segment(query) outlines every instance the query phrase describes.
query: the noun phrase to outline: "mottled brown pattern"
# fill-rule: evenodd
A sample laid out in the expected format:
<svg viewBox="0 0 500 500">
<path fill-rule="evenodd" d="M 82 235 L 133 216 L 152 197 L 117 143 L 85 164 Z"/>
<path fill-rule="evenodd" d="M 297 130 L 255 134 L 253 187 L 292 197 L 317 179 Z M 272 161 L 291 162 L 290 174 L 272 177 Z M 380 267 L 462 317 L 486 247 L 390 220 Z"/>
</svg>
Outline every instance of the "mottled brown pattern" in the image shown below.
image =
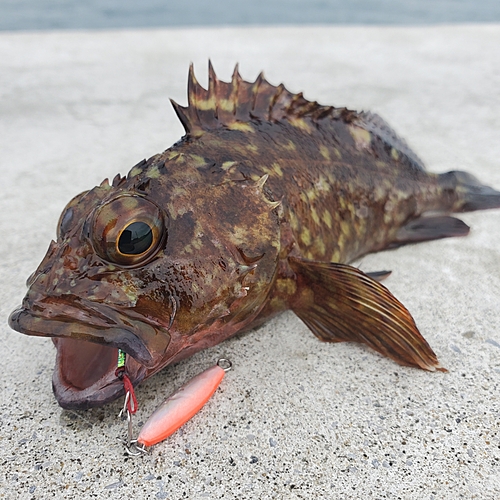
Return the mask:
<svg viewBox="0 0 500 500">
<path fill-rule="evenodd" d="M 477 182 L 472 176 L 458 171 L 440 175 L 426 173 L 420 160 L 383 120 L 375 115 L 320 105 L 268 83 L 261 74 L 252 84 L 241 79 L 237 67 L 229 84 L 218 80 L 210 64 L 208 89 L 201 88 L 190 68 L 187 107 L 173 104 L 187 134 L 170 149 L 134 166 L 126 178 L 117 176 L 110 187 L 107 181 L 71 201 L 60 218 L 58 238 L 28 283 L 29 289 L 22 306 L 10 316 L 10 326 L 26 334 L 52 336 L 59 352 L 53 382 L 57 399 L 63 407 L 84 408 L 105 403 L 122 394 L 122 385 L 114 374 L 118 347 L 128 353 L 126 370 L 135 384 L 173 362 L 258 324 L 284 309 L 292 308 L 322 341 L 361 341 L 402 364 L 432 370 L 442 368 L 406 309 L 380 283 L 346 264 L 367 253 L 411 242 L 468 234 L 467 226 L 447 213 L 500 206 L 500 193 Z"/>
</svg>

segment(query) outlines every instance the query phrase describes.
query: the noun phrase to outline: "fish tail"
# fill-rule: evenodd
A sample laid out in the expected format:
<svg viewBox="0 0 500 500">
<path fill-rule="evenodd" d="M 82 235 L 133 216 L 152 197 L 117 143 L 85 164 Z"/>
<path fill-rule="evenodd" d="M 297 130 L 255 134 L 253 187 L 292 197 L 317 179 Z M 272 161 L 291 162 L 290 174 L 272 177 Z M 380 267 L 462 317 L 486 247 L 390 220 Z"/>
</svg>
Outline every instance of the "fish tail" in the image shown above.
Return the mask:
<svg viewBox="0 0 500 500">
<path fill-rule="evenodd" d="M 437 176 L 441 191 L 439 195 L 431 200 L 432 210 L 437 210 L 438 214 L 434 215 L 427 213 L 419 217 L 410 220 L 398 230 L 393 241 L 387 246 L 390 248 L 395 248 L 406 244 L 467 235 L 470 229 L 462 220 L 446 214 L 500 208 L 500 192 L 483 184 L 471 174 L 463 171 L 451 171 Z"/>
<path fill-rule="evenodd" d="M 452 212 L 465 212 L 489 209 L 500 208 L 500 192 L 488 186 L 483 184 L 474 176 L 464 171 L 450 171 L 439 175 L 439 183 L 445 193 L 453 193 L 454 203 L 453 201 Z"/>
</svg>

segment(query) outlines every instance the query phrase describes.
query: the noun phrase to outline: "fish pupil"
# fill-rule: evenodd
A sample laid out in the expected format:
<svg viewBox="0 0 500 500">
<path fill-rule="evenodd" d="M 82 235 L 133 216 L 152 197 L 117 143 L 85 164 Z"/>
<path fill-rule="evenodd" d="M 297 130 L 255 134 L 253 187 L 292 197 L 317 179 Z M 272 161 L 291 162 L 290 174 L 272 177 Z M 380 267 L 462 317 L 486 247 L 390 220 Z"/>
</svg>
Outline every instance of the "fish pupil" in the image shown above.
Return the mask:
<svg viewBox="0 0 500 500">
<path fill-rule="evenodd" d="M 120 235 L 118 243 L 118 249 L 122 254 L 133 255 L 138 255 L 143 253 L 149 249 L 153 242 L 153 233 L 151 227 L 147 224 L 143 222 L 133 222 L 124 229 Z"/>
</svg>

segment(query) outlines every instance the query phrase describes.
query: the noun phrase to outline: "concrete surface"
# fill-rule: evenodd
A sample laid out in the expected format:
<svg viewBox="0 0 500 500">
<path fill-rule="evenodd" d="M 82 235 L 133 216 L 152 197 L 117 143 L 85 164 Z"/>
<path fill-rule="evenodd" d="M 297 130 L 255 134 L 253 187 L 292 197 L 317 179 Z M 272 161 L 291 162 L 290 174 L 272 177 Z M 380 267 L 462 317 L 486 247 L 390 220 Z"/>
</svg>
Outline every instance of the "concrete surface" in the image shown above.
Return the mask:
<svg viewBox="0 0 500 500">
<path fill-rule="evenodd" d="M 419 28 L 312 28 L 218 29 L 0 34 L 0 125 L 1 161 L 0 278 L 1 341 L 0 498 L 239 498 L 493 499 L 500 497 L 500 309 L 500 211 L 467 214 L 462 218 L 473 227 L 470 237 L 422 244 L 366 257 L 360 265 L 363 270 L 393 269 L 386 286 L 406 305 L 449 373 L 429 373 L 399 366 L 356 344 L 321 344 L 293 314 L 285 314 L 256 331 L 235 338 L 167 369 L 142 385 L 137 391 L 140 407 L 136 428 L 168 393 L 224 355 L 235 365 L 210 403 L 180 431 L 139 459 L 126 458 L 116 438 L 125 434 L 124 424 L 116 418 L 121 402 L 87 412 L 62 411 L 51 393 L 51 375 L 55 352 L 49 339 L 26 337 L 10 330 L 4 320 L 23 298 L 25 281 L 44 255 L 63 207 L 72 196 L 119 172 L 126 173 L 138 160 L 164 150 L 181 136 L 182 130 L 169 104 L 168 96 L 185 104 L 187 65 L 193 60 L 200 80 L 206 82 L 207 57 L 211 57 L 221 79 L 228 79 L 237 60 L 244 78 L 253 79 L 262 68 L 272 83 L 285 82 L 288 88 L 324 103 L 376 111 L 386 118 L 435 172 L 462 168 L 500 189 L 500 25 Z"/>
</svg>

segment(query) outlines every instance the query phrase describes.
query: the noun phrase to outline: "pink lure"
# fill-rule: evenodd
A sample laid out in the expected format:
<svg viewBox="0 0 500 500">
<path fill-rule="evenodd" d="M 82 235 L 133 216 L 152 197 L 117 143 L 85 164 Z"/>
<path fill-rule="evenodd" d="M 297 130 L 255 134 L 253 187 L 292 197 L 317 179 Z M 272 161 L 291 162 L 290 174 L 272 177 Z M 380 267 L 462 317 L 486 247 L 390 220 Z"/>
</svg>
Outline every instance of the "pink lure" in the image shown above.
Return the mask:
<svg viewBox="0 0 500 500">
<path fill-rule="evenodd" d="M 178 429 L 198 412 L 212 396 L 220 384 L 225 374 L 225 370 L 218 365 L 215 365 L 196 376 L 178 390 L 167 399 L 157 408 L 144 425 L 139 434 L 137 442 L 146 446 L 151 446 L 167 438 Z"/>
</svg>

